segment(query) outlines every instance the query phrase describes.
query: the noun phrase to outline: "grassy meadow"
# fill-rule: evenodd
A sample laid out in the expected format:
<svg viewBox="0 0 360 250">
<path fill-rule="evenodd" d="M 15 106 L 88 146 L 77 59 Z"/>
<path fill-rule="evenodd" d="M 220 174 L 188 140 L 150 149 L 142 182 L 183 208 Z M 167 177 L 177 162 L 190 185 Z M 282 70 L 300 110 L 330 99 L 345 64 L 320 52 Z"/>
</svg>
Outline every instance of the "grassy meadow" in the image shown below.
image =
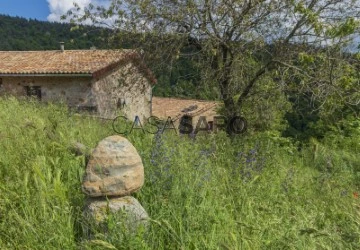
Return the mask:
<svg viewBox="0 0 360 250">
<path fill-rule="evenodd" d="M 360 130 L 349 136 L 339 135 L 329 135 L 320 142 L 315 140 L 301 146 L 274 133 L 248 133 L 231 139 L 223 133 L 200 135 L 194 138 L 176 135 L 172 132 L 157 135 L 145 134 L 138 130 L 127 136 L 137 149 L 142 158 L 145 170 L 145 186 L 135 195 L 151 217 L 148 231 L 130 235 L 109 220 L 109 233 L 98 232 L 93 239 L 86 239 L 82 234 L 82 209 L 85 197 L 81 190 L 81 182 L 85 167 L 85 157 L 73 155 L 69 147 L 75 141 L 94 148 L 98 141 L 114 133 L 110 122 L 75 116 L 65 107 L 51 104 L 45 105 L 3 97 L 0 101 L 0 249 L 201 249 L 360 249 L 360 200 L 358 196 L 360 189 Z"/>
</svg>

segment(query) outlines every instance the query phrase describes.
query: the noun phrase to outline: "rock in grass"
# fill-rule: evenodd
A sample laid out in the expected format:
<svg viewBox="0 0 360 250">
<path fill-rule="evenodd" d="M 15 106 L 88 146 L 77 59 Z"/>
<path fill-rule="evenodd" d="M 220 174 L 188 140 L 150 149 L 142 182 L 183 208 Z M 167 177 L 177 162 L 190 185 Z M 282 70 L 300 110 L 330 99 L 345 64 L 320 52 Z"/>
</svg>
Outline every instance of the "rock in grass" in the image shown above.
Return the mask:
<svg viewBox="0 0 360 250">
<path fill-rule="evenodd" d="M 93 151 L 88 162 L 85 175 L 83 181 L 82 188 L 84 193 L 91 197 L 110 196 L 124 196 L 132 194 L 141 188 L 144 182 L 144 170 L 141 158 L 132 144 L 127 139 L 117 135 L 104 138 Z"/>
<path fill-rule="evenodd" d="M 112 229 L 116 231 L 119 230 L 124 230 L 129 233 L 136 233 L 140 228 L 145 229 L 147 225 L 149 217 L 146 211 L 134 197 L 128 196 L 123 197 L 115 197 L 107 199 L 105 198 L 88 198 L 84 211 L 85 217 L 87 219 L 86 228 L 84 228 L 85 235 L 91 236 L 93 230 L 102 231 L 105 233 Z"/>
<path fill-rule="evenodd" d="M 91 150 L 83 144 L 79 142 L 72 142 L 69 147 L 69 150 L 77 156 L 81 156 L 82 155 L 86 156 L 90 156 Z"/>
</svg>

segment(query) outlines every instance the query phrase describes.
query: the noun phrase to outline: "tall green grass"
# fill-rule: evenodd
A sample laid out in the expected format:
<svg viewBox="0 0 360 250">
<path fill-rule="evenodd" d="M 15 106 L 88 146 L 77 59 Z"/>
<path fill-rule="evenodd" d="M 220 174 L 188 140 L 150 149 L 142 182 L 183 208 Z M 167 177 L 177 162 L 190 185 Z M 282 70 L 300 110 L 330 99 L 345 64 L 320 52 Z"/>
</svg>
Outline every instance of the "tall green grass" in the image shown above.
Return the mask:
<svg viewBox="0 0 360 250">
<path fill-rule="evenodd" d="M 93 148 L 99 140 L 114 133 L 110 123 L 75 116 L 63 106 L 16 100 L 12 98 L 0 98 L 0 249 L 358 249 L 360 245 L 360 201 L 355 197 L 360 188 L 358 147 L 333 147 L 334 139 L 323 143 L 315 142 L 300 151 L 289 141 L 271 134 L 246 135 L 233 139 L 228 138 L 224 133 L 200 135 L 194 139 L 183 136 L 175 136 L 172 132 L 155 135 L 144 134 L 138 130 L 127 136 L 142 157 L 145 169 L 145 185 L 135 196 L 149 213 L 151 220 L 147 231 L 132 236 L 114 224 L 110 225 L 108 234 L 100 231 L 90 240 L 82 235 L 82 208 L 85 197 L 81 191 L 81 181 L 85 166 L 84 156 L 75 156 L 69 148 L 73 142 L 78 141 Z"/>
</svg>

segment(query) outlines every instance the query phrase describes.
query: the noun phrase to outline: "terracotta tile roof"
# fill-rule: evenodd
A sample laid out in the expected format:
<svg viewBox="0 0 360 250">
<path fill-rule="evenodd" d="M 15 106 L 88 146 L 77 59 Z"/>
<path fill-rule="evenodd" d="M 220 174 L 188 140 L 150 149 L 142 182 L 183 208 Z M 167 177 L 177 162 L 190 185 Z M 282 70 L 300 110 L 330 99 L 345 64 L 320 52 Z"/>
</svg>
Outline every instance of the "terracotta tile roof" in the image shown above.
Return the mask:
<svg viewBox="0 0 360 250">
<path fill-rule="evenodd" d="M 46 51 L 0 51 L 0 74 L 12 75 L 33 74 L 87 74 L 96 77 L 116 67 L 122 63 L 126 63 L 130 60 L 137 62 L 136 64 L 142 69 L 151 82 L 156 82 L 155 78 L 147 67 L 143 63 L 139 55 L 133 50 L 127 50 L 84 50 Z"/>
<path fill-rule="evenodd" d="M 152 97 L 152 115 L 157 117 L 161 119 L 167 119 L 169 116 L 174 122 L 184 115 L 188 115 L 194 117 L 206 113 L 206 116 L 216 116 L 217 114 L 216 110 L 222 103 L 215 101 L 207 101 L 191 99 L 168 98 L 162 97 Z"/>
</svg>

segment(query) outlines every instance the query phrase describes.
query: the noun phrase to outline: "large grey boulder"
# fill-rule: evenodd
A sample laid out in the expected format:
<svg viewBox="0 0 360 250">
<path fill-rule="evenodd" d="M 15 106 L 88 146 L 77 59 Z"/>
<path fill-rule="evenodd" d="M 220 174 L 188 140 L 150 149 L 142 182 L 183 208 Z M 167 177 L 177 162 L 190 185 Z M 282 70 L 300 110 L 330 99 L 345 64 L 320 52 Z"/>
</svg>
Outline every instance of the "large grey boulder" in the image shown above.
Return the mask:
<svg viewBox="0 0 360 250">
<path fill-rule="evenodd" d="M 144 170 L 141 158 L 134 147 L 126 138 L 116 135 L 105 138 L 100 142 L 93 151 L 88 162 L 82 185 L 83 192 L 91 197 L 112 196 L 124 196 L 129 195 L 139 190 L 144 185 Z"/>
<path fill-rule="evenodd" d="M 141 227 L 146 228 L 149 217 L 145 210 L 137 200 L 133 197 L 130 196 L 120 197 L 106 199 L 106 198 L 88 198 L 84 211 L 85 219 L 92 224 L 91 229 L 97 228 L 106 232 L 109 228 L 107 222 L 118 228 L 124 230 L 125 228 L 127 232 L 134 233 Z M 87 231 L 86 234 L 91 235 L 91 232 Z M 110 223 L 109 220 L 113 220 Z"/>
</svg>

